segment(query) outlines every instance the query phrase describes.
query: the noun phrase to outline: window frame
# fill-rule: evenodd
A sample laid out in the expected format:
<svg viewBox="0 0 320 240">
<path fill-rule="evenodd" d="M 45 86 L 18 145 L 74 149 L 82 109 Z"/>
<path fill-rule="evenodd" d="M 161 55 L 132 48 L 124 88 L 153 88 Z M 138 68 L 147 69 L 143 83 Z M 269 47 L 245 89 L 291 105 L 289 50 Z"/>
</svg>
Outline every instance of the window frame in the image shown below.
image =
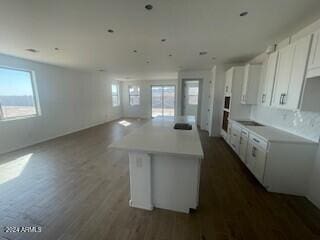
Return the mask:
<svg viewBox="0 0 320 240">
<path fill-rule="evenodd" d="M 115 83 L 112 83 L 111 86 L 111 90 L 112 106 L 115 107 L 119 107 L 120 105 L 120 95 L 119 84 Z M 117 92 L 115 96 L 112 89 L 113 85 L 114 86 L 116 86 Z M 113 97 L 117 97 L 117 103 L 114 103 Z"/>
<path fill-rule="evenodd" d="M 140 106 L 141 102 L 140 90 L 140 86 L 138 85 L 129 85 L 128 87 L 129 103 L 130 106 Z M 139 97 L 139 101 L 138 104 L 132 104 L 131 101 L 131 97 Z M 138 90 L 138 93 L 136 94 L 131 94 L 130 92 L 130 88 L 134 88 L 135 86 Z"/>
<path fill-rule="evenodd" d="M 38 117 L 42 115 L 41 110 L 39 97 L 37 84 L 36 79 L 35 71 L 33 70 L 21 68 L 13 67 L 8 66 L 0 65 L 0 69 L 5 69 L 9 70 L 26 72 L 30 74 L 31 85 L 33 97 L 33 99 L 35 110 L 35 114 L 21 116 L 9 117 L 3 117 L 0 113 L 0 122 L 10 121 L 19 120 L 25 119 Z"/>
<path fill-rule="evenodd" d="M 198 105 L 199 103 L 199 86 L 195 87 L 190 87 L 188 89 L 188 104 L 194 106 Z M 198 88 L 198 94 L 197 95 L 193 94 L 189 94 L 189 92 L 190 88 Z M 196 104 L 191 102 L 190 101 L 190 95 L 192 97 L 196 97 L 197 101 L 196 99 L 197 103 Z"/>
</svg>

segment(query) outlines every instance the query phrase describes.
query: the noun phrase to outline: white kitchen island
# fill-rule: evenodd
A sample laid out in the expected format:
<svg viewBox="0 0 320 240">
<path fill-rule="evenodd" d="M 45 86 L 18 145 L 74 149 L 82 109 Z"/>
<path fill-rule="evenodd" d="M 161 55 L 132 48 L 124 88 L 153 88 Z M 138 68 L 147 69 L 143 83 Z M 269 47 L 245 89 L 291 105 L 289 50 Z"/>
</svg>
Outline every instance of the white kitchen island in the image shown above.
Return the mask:
<svg viewBox="0 0 320 240">
<path fill-rule="evenodd" d="M 129 155 L 130 187 L 130 198 L 129 205 L 133 207 L 151 210 L 155 207 L 188 213 L 190 209 L 196 209 L 198 205 L 200 176 L 201 160 L 203 157 L 203 152 L 197 128 L 193 117 L 176 117 L 174 118 L 159 118 L 153 119 L 123 138 L 123 139 L 110 145 L 110 147 L 128 151 Z M 176 122 L 187 122 L 192 124 L 192 130 L 175 130 L 173 127 Z"/>
</svg>

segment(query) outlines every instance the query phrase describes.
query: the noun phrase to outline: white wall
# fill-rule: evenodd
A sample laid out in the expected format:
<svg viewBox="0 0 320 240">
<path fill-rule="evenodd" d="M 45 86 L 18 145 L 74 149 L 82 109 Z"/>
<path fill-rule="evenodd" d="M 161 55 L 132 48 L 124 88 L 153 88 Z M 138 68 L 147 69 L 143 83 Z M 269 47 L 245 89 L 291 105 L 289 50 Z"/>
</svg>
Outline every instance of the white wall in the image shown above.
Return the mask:
<svg viewBox="0 0 320 240">
<path fill-rule="evenodd" d="M 212 84 L 213 78 L 213 72 L 209 70 L 207 71 L 180 71 L 178 74 L 178 89 L 177 93 L 178 101 L 177 111 L 178 115 L 181 115 L 182 109 L 181 110 L 182 104 L 181 105 L 182 93 L 182 81 L 185 79 L 202 79 L 201 99 L 200 114 L 200 118 L 198 124 L 199 124 L 201 129 L 206 130 L 208 130 L 209 119 L 208 118 L 209 97 L 210 91 L 210 84 Z"/>
<path fill-rule="evenodd" d="M 123 117 L 144 118 L 149 118 L 152 116 L 151 107 L 151 86 L 154 85 L 174 85 L 176 88 L 176 110 L 177 108 L 177 95 L 178 81 L 176 80 L 141 80 L 137 81 L 126 81 L 122 82 L 122 109 Z M 129 101 L 129 96 L 128 89 L 130 85 L 140 86 L 140 105 L 138 106 L 130 106 Z"/>
<path fill-rule="evenodd" d="M 35 72 L 41 109 L 41 116 L 23 119 L 7 121 L 0 121 L 0 153 L 11 151 L 16 149 L 79 130 L 121 117 L 121 107 L 113 108 L 111 102 L 111 84 L 112 80 L 105 74 L 85 72 L 34 62 L 0 54 L 0 66 L 32 70 Z"/>
</svg>

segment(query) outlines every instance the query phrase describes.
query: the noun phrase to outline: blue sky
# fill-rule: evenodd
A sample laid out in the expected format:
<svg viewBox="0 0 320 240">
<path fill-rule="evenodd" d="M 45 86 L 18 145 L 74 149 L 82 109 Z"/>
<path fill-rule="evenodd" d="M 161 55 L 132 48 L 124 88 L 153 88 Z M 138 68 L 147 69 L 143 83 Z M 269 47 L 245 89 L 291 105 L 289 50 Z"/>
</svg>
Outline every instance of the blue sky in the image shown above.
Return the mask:
<svg viewBox="0 0 320 240">
<path fill-rule="evenodd" d="M 32 88 L 32 84 L 31 79 L 30 72 L 14 70 L 12 69 L 0 68 L 0 96 L 23 96 L 27 95 L 28 96 L 33 95 Z"/>
</svg>

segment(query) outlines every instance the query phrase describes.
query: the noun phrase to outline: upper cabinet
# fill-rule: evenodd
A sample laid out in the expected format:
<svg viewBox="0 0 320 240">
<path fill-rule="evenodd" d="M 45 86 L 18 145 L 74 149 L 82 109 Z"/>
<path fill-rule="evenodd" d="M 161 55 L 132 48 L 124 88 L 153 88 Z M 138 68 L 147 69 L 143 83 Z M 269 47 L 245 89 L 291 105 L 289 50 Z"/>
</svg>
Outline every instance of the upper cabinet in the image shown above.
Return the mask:
<svg viewBox="0 0 320 240">
<path fill-rule="evenodd" d="M 273 90 L 276 71 L 278 59 L 278 51 L 275 52 L 269 55 L 267 60 L 263 67 L 261 83 L 260 84 L 260 89 L 258 97 L 258 104 L 260 104 L 266 106 L 270 106 L 271 104 L 272 94 Z"/>
<path fill-rule="evenodd" d="M 314 33 L 310 56 L 308 67 L 307 77 L 310 78 L 315 77 L 319 77 L 320 75 L 320 30 L 318 30 L 318 31 Z"/>
<path fill-rule="evenodd" d="M 257 104 L 257 97 L 261 73 L 262 66 L 260 65 L 247 64 L 245 67 L 244 72 L 244 77 L 242 85 L 242 92 L 240 100 L 242 104 Z"/>
<path fill-rule="evenodd" d="M 224 95 L 227 96 L 231 96 L 232 85 L 233 75 L 234 74 L 233 69 L 229 69 L 226 73 L 226 79 L 225 86 Z"/>
<path fill-rule="evenodd" d="M 311 35 L 309 35 L 279 50 L 277 69 L 275 79 L 274 89 L 273 93 L 272 106 L 280 108 L 291 109 L 299 109 L 300 98 L 303 91 L 303 85 L 306 73 L 306 69 L 310 50 L 311 40 Z"/>
</svg>

